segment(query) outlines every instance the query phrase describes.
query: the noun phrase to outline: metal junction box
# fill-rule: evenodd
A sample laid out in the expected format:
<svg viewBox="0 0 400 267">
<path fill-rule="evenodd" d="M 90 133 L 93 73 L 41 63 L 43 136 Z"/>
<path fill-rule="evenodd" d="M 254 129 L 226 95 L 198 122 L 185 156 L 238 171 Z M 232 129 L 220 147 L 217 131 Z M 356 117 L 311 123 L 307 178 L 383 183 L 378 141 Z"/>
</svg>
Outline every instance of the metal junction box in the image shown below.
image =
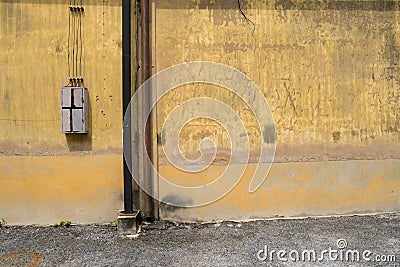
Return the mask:
<svg viewBox="0 0 400 267">
<path fill-rule="evenodd" d="M 61 87 L 61 126 L 62 132 L 67 134 L 74 133 L 81 134 L 88 133 L 88 119 L 89 99 L 88 92 L 87 88 L 81 87 Z"/>
</svg>

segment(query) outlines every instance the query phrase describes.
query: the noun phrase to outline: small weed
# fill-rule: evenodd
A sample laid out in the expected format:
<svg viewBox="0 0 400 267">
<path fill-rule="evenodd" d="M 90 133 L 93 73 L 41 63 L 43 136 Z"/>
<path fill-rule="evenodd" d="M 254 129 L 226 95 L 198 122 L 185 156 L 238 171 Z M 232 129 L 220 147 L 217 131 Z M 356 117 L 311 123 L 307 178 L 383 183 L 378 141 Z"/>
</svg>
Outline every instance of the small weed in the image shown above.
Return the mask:
<svg viewBox="0 0 400 267">
<path fill-rule="evenodd" d="M 61 221 L 61 222 L 57 224 L 57 223 L 52 226 L 56 227 L 69 227 L 71 226 L 71 222 L 69 221 Z"/>
<path fill-rule="evenodd" d="M 116 221 L 112 221 L 114 222 L 111 222 L 103 224 L 103 226 L 108 227 L 117 227 L 117 225 Z"/>
<path fill-rule="evenodd" d="M 0 224 L 0 228 L 1 227 L 6 225 L 6 221 L 5 218 L 1 218 Z"/>
</svg>

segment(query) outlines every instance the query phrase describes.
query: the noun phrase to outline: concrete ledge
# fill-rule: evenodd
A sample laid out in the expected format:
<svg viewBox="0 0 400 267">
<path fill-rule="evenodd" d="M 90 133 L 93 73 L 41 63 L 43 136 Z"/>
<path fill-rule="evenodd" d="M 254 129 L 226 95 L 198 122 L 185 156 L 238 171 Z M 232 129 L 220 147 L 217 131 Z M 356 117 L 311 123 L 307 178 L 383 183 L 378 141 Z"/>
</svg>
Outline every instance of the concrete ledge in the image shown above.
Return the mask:
<svg viewBox="0 0 400 267">
<path fill-rule="evenodd" d="M 130 214 L 120 213 L 117 219 L 117 226 L 119 234 L 124 235 L 133 235 L 137 233 L 139 229 L 139 225 L 141 224 L 141 212 L 139 211 L 134 211 L 134 213 Z"/>
</svg>

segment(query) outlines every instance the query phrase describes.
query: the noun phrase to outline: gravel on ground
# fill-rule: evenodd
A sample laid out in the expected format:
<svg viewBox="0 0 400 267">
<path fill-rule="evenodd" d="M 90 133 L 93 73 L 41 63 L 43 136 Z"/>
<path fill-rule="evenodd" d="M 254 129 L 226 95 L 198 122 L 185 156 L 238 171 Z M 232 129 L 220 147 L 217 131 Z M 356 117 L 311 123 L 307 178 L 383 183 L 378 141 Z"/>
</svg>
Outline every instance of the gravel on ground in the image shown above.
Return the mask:
<svg viewBox="0 0 400 267">
<path fill-rule="evenodd" d="M 386 213 L 376 215 L 294 219 L 267 220 L 250 222 L 219 222 L 207 224 L 190 224 L 174 222 L 159 222 L 144 226 L 138 237 L 125 237 L 118 234 L 114 224 L 63 227 L 15 226 L 0 226 L 0 266 L 169 266 L 330 266 L 400 266 L 400 213 Z"/>
</svg>

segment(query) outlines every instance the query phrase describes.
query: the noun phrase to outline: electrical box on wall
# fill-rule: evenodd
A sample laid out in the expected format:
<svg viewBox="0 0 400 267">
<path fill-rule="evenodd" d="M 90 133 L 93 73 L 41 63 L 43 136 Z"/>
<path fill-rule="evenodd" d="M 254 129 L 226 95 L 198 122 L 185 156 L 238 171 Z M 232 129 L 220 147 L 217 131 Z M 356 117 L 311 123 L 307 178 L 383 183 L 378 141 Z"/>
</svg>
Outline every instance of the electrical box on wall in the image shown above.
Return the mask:
<svg viewBox="0 0 400 267">
<path fill-rule="evenodd" d="M 61 125 L 62 133 L 69 134 L 75 133 L 80 134 L 88 133 L 88 117 L 89 99 L 88 92 L 87 88 L 81 87 L 61 87 Z"/>
</svg>

